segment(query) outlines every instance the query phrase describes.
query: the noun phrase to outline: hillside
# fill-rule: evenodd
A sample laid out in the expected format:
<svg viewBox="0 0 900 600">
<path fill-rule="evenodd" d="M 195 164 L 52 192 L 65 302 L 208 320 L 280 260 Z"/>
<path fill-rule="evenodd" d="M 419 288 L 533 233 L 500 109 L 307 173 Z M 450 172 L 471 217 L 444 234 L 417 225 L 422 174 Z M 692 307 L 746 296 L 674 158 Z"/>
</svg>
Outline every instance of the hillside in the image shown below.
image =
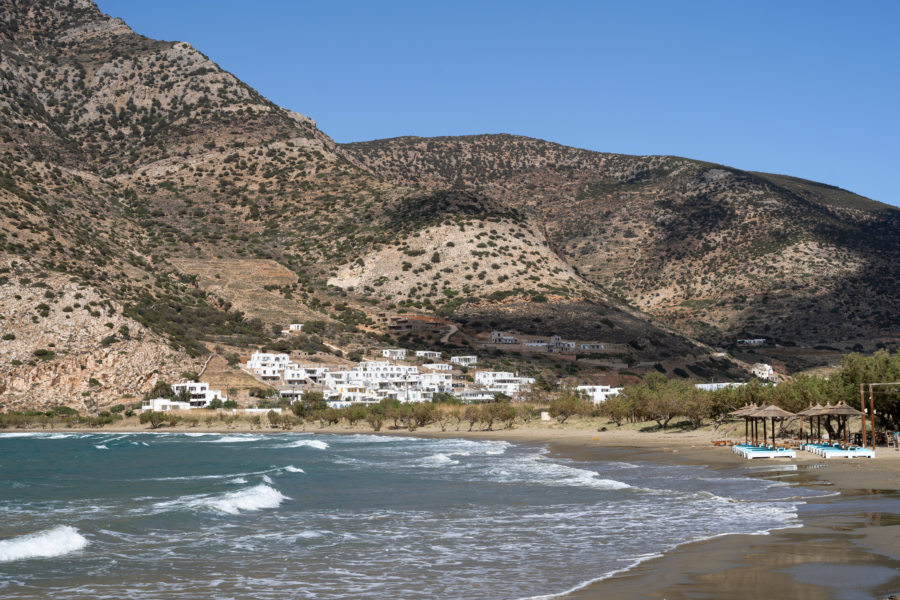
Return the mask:
<svg viewBox="0 0 900 600">
<path fill-rule="evenodd" d="M 487 135 L 451 138 L 399 138 L 344 145 L 352 159 L 389 182 L 432 190 L 449 188 L 483 195 L 538 222 L 562 261 L 598 289 L 612 292 L 685 334 L 713 343 L 726 344 L 738 336 L 761 336 L 785 343 L 816 344 L 900 334 L 900 211 L 835 187 L 785 176 L 746 172 L 724 166 L 668 156 L 627 156 L 576 149 L 534 139 L 505 135 Z"/>
<path fill-rule="evenodd" d="M 88 390 L 105 373 L 88 363 L 69 360 L 101 350 L 107 323 L 137 331 L 114 356 L 144 356 L 141 371 L 172 379 L 179 370 L 165 365 L 182 362 L 188 372 L 210 351 L 286 346 L 273 327 L 297 320 L 315 322 L 317 332 L 289 343 L 316 353 L 334 347 L 371 349 L 390 342 L 376 324 L 375 314 L 387 310 L 452 316 L 470 325 L 465 337 L 493 327 L 526 325 L 544 335 L 576 329 L 633 344 L 632 362 L 677 357 L 680 365 L 703 359 L 710 350 L 663 328 L 580 275 L 558 250 L 539 218 L 479 191 L 433 188 L 388 181 L 353 160 L 307 117 L 279 108 L 184 42 L 160 42 L 138 35 L 120 20 L 102 14 L 90 0 L 0 0 L 0 253 L 0 297 L 15 300 L 15 316 L 2 323 L 21 346 L 0 340 L 0 393 L 8 406 L 24 401 L 20 391 L 52 384 L 50 373 L 68 360 L 71 385 L 52 399 L 49 392 L 34 398 L 35 406 L 61 402 L 80 407 L 80 389 L 107 405 L 124 391 L 121 383 Z M 90 334 L 53 341 L 72 314 L 40 308 L 43 291 L 70 296 L 87 293 L 108 309 L 80 311 L 78 325 Z M 158 377 L 130 377 L 135 395 L 148 391 Z M 34 350 L 58 348 L 37 358 Z M 577 323 L 552 317 L 572 314 Z"/>
</svg>

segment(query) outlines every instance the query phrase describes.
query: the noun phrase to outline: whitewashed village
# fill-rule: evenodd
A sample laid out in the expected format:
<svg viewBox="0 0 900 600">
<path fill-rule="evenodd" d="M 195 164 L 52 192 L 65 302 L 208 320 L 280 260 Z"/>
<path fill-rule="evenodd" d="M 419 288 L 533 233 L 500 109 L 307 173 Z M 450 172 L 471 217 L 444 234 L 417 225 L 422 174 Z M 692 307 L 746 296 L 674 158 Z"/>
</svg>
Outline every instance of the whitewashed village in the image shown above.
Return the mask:
<svg viewBox="0 0 900 600">
<path fill-rule="evenodd" d="M 529 398 L 535 379 L 512 372 L 480 368 L 477 354 L 459 354 L 449 355 L 433 350 L 410 350 L 403 348 L 383 348 L 379 356 L 360 361 L 350 368 L 307 364 L 287 353 L 255 352 L 240 366 L 241 370 L 277 393 L 279 404 L 299 402 L 305 392 L 319 392 L 329 408 L 341 409 L 356 404 L 371 405 L 390 400 L 405 403 L 433 402 L 439 394 L 461 404 L 486 403 L 498 400 L 523 401 Z M 210 389 L 210 384 L 202 381 L 187 381 L 171 385 L 173 397 L 146 398 L 142 404 L 141 411 L 187 411 L 200 408 L 221 408 L 248 413 L 281 412 L 281 408 L 272 406 L 239 408 L 220 390 Z M 606 345 L 596 342 L 586 343 L 564 340 L 559 336 L 523 341 L 506 332 L 492 331 L 486 347 L 497 344 L 521 344 L 533 352 L 563 353 L 603 350 Z M 597 405 L 623 389 L 607 385 L 584 384 L 576 386 L 576 393 Z M 302 332 L 303 324 L 290 324 L 286 331 L 287 335 Z"/>
</svg>

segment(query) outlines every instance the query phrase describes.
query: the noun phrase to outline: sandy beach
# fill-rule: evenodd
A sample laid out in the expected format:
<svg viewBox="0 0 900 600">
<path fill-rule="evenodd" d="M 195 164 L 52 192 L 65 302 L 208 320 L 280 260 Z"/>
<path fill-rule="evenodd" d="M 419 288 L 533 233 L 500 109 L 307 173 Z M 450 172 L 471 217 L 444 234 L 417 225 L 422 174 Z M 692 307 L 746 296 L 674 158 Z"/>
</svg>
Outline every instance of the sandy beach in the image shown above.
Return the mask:
<svg viewBox="0 0 900 600">
<path fill-rule="evenodd" d="M 730 535 L 685 544 L 615 575 L 569 592 L 565 597 L 575 599 L 636 598 L 698 599 L 713 598 L 749 599 L 764 598 L 838 599 L 887 598 L 900 593 L 900 468 L 900 451 L 879 446 L 876 459 L 826 459 L 798 450 L 796 459 L 743 459 L 726 447 L 713 447 L 711 439 L 741 439 L 736 430 L 678 430 L 643 432 L 628 427 L 598 430 L 596 422 L 553 423 L 538 422 L 498 431 L 441 430 L 434 426 L 411 432 L 404 430 L 381 431 L 383 435 L 492 439 L 546 447 L 553 457 L 577 461 L 651 461 L 658 464 L 698 465 L 729 471 L 741 476 L 774 478 L 787 483 L 833 492 L 829 496 L 809 502 L 799 516 L 802 526 L 770 532 L 766 535 Z M 322 428 L 309 424 L 303 430 L 310 433 L 373 433 L 367 426 Z M 159 431 L 204 431 L 272 433 L 279 431 L 244 428 L 164 428 Z M 114 430 L 134 431 L 146 428 L 129 422 Z"/>
</svg>

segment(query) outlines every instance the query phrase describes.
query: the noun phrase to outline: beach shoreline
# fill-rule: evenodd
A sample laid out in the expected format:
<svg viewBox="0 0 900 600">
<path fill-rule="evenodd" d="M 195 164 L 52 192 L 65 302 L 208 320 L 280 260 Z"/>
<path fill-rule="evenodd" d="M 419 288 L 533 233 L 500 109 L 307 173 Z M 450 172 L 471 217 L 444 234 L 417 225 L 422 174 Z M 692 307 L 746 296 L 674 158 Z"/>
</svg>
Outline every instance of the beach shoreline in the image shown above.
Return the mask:
<svg viewBox="0 0 900 600">
<path fill-rule="evenodd" d="M 152 433 L 245 433 L 275 435 L 286 433 L 399 435 L 412 437 L 493 440 L 546 448 L 550 457 L 578 462 L 617 461 L 701 466 L 749 477 L 774 476 L 788 484 L 835 492 L 827 497 L 808 501 L 799 514 L 799 525 L 758 535 L 728 534 L 682 544 L 601 579 L 551 597 L 582 600 L 608 598 L 729 598 L 739 600 L 768 597 L 795 598 L 887 598 L 900 592 L 900 549 L 894 540 L 900 539 L 900 453 L 891 448 L 879 448 L 876 459 L 825 459 L 800 451 L 796 459 L 743 459 L 726 447 L 713 447 L 711 431 L 641 432 L 629 429 L 602 431 L 595 429 L 536 425 L 492 431 L 444 431 L 434 428 L 372 432 L 371 428 L 324 427 L 293 431 L 222 428 L 166 428 Z M 39 432 L 118 433 L 151 432 L 144 428 L 112 428 L 94 429 L 44 429 Z M 859 513 L 852 506 L 859 502 L 869 510 Z"/>
</svg>

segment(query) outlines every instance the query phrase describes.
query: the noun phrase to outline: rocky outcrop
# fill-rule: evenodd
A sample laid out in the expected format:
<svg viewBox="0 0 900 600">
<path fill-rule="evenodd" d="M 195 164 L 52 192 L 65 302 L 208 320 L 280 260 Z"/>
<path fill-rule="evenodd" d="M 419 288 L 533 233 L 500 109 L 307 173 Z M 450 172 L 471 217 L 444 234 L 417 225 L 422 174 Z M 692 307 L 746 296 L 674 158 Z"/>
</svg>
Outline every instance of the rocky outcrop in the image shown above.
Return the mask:
<svg viewBox="0 0 900 600">
<path fill-rule="evenodd" d="M 92 411 L 147 392 L 160 380 L 175 381 L 183 371 L 195 370 L 202 362 L 174 350 L 160 337 L 122 314 L 122 307 L 100 294 L 95 288 L 76 283 L 59 274 L 41 276 L 35 270 L 33 276 L 8 277 L 0 286 L 0 349 L 0 408 L 41 409 L 57 405 Z"/>
</svg>

